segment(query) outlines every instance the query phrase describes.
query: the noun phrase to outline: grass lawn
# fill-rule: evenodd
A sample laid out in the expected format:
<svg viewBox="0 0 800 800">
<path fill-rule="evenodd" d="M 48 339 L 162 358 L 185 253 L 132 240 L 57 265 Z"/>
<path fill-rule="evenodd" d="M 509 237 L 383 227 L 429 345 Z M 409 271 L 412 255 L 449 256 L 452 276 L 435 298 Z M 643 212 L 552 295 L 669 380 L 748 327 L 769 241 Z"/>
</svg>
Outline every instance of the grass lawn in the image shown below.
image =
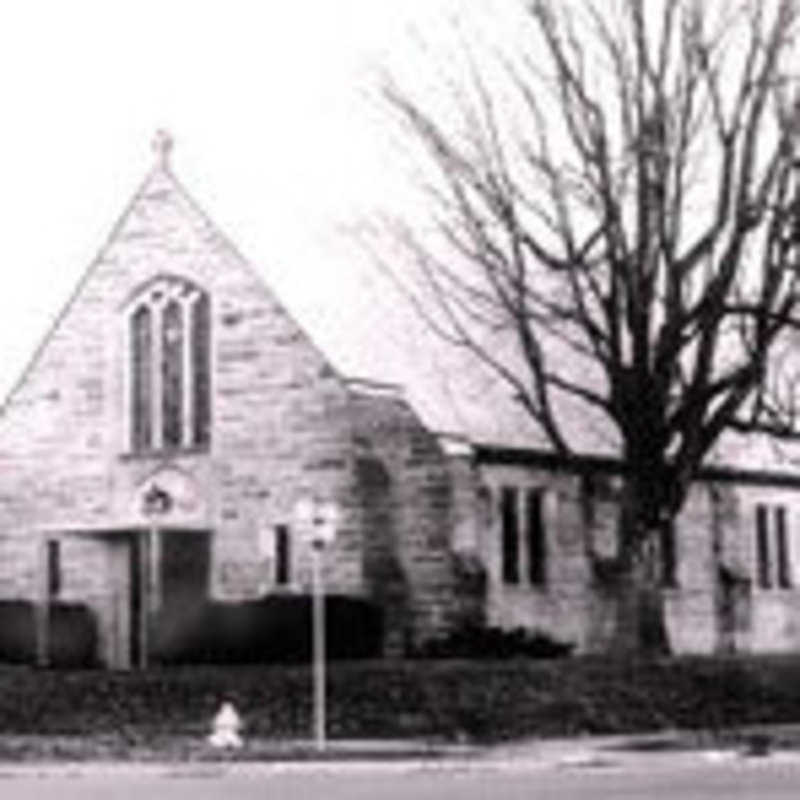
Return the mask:
<svg viewBox="0 0 800 800">
<path fill-rule="evenodd" d="M 516 660 L 488 662 L 442 661 L 337 663 L 330 665 L 328 679 L 328 733 L 333 740 L 402 739 L 431 743 L 456 741 L 497 742 L 533 736 L 566 736 L 587 733 L 624 733 L 686 729 L 719 733 L 736 726 L 800 722 L 800 656 L 783 657 L 679 658 L 635 663 L 588 657 L 551 661 Z M 158 756 L 182 760 L 208 757 L 203 741 L 210 728 L 210 720 L 224 698 L 232 700 L 243 715 L 251 748 L 239 757 L 256 757 L 309 736 L 311 704 L 309 668 L 292 666 L 157 668 L 144 672 L 60 671 L 0 666 L 0 761 L 24 758 L 143 758 Z"/>
</svg>

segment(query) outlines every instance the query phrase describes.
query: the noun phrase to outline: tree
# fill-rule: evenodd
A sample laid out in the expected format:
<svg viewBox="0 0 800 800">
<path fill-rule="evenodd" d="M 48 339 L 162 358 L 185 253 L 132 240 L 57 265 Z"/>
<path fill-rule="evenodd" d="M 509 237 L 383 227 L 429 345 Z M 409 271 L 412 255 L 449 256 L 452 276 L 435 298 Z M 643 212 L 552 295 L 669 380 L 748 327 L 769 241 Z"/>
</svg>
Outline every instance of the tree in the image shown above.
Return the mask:
<svg viewBox="0 0 800 800">
<path fill-rule="evenodd" d="M 461 84 L 451 85 L 459 124 L 449 123 L 390 80 L 384 85 L 385 98 L 427 157 L 433 237 L 399 222 L 393 230 L 413 257 L 415 280 L 404 283 L 419 312 L 444 339 L 470 352 L 501 379 L 566 460 L 580 454 L 562 411 L 568 402 L 601 417 L 615 441 L 622 468 L 617 555 L 609 559 L 593 554 L 596 579 L 612 594 L 617 610 L 617 649 L 667 648 L 658 562 L 660 548 L 700 469 L 729 430 L 793 437 L 796 374 L 785 355 L 798 320 L 800 236 L 800 98 L 790 66 L 798 15 L 796 0 L 743 0 L 736 4 L 698 0 L 572 0 L 531 0 L 524 10 L 531 26 L 528 52 L 498 54 L 492 62 L 473 60 Z"/>
</svg>

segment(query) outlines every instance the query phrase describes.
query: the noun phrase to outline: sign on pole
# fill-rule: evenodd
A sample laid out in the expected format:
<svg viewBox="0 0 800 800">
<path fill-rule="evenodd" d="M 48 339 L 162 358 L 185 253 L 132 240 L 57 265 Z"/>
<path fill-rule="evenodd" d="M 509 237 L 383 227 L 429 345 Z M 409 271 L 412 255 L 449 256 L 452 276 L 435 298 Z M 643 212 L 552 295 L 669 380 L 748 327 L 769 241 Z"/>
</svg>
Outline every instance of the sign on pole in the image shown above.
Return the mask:
<svg viewBox="0 0 800 800">
<path fill-rule="evenodd" d="M 334 542 L 339 516 L 338 507 L 331 501 L 321 502 L 315 498 L 305 497 L 299 500 L 295 507 L 295 518 L 302 535 L 306 537 L 311 545 L 312 571 L 312 644 L 314 728 L 314 739 L 316 748 L 321 751 L 325 749 L 326 742 L 325 616 L 323 562 L 324 549 Z"/>
</svg>

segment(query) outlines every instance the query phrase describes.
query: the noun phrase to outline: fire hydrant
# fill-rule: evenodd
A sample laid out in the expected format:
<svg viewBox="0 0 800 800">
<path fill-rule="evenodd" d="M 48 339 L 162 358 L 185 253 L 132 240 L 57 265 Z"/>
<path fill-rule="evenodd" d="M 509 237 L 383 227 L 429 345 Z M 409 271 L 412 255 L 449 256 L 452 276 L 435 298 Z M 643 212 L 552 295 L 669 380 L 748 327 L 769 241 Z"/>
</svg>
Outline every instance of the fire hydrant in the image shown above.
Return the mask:
<svg viewBox="0 0 800 800">
<path fill-rule="evenodd" d="M 222 703 L 221 707 L 213 719 L 212 726 L 212 731 L 208 738 L 209 744 L 215 748 L 228 749 L 238 749 L 244 744 L 240 733 L 243 724 L 241 717 L 232 703 L 227 701 Z"/>
</svg>

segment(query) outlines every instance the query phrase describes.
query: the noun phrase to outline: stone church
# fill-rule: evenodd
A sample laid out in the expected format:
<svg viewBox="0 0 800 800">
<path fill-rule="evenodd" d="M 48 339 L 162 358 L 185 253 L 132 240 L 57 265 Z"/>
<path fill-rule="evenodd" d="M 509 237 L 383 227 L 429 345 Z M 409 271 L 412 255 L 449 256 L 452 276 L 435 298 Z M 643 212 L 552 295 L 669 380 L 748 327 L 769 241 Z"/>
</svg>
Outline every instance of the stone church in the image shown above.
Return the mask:
<svg viewBox="0 0 800 800">
<path fill-rule="evenodd" d="M 324 577 L 327 592 L 370 599 L 384 610 L 384 652 L 396 655 L 467 623 L 543 631 L 585 650 L 602 649 L 607 626 L 591 584 L 586 547 L 613 548 L 615 464 L 606 454 L 588 452 L 582 463 L 565 465 L 533 438 L 481 433 L 478 426 L 442 435 L 414 401 L 414 393 L 380 382 L 350 379 L 339 372 L 177 181 L 170 167 L 170 140 L 158 138 L 154 165 L 1 409 L 0 418 L 0 599 L 26 599 L 42 610 L 41 636 L 45 636 L 50 601 L 80 602 L 90 608 L 98 629 L 98 659 L 111 668 L 147 665 L 151 618 L 162 608 L 310 590 L 310 543 L 296 522 L 298 502 L 313 498 L 338 509 L 335 541 L 326 549 Z M 749 443 L 738 443 L 719 464 L 708 468 L 676 525 L 664 576 L 669 628 L 677 652 L 800 649 L 800 473 L 767 457 L 760 463 Z"/>
</svg>

